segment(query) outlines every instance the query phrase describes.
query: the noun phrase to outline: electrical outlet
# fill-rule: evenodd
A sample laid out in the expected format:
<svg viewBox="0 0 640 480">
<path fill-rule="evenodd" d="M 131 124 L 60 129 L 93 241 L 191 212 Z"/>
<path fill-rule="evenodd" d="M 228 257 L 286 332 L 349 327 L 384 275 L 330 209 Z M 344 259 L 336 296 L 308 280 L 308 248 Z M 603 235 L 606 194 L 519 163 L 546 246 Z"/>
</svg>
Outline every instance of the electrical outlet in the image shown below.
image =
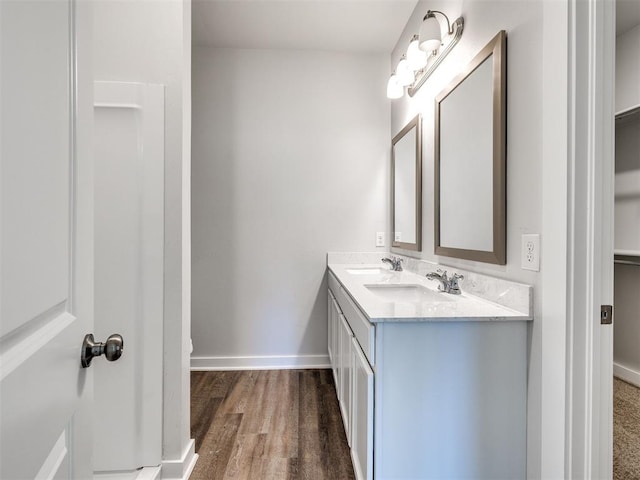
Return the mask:
<svg viewBox="0 0 640 480">
<path fill-rule="evenodd" d="M 385 245 L 385 233 L 383 232 L 377 232 L 376 235 L 376 246 L 379 247 L 384 247 Z"/>
<path fill-rule="evenodd" d="M 521 261 L 521 268 L 527 270 L 540 271 L 540 234 L 522 234 Z"/>
<path fill-rule="evenodd" d="M 401 242 L 402 240 L 402 233 L 400 232 L 394 232 L 394 240 L 397 242 Z"/>
</svg>

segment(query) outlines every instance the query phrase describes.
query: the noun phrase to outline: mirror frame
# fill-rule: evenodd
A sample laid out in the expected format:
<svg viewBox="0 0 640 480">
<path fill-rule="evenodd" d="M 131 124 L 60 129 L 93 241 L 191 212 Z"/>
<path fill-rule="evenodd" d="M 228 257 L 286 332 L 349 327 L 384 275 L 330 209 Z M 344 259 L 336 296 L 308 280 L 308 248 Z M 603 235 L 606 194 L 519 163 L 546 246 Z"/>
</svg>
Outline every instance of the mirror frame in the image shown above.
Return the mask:
<svg viewBox="0 0 640 480">
<path fill-rule="evenodd" d="M 506 265 L 506 30 L 498 33 L 473 59 L 465 69 L 457 76 L 451 82 L 435 99 L 435 126 L 434 153 L 435 173 L 435 254 L 439 255 L 502 265 Z M 493 97 L 492 101 L 493 111 L 493 251 L 487 251 L 455 248 L 440 245 L 440 103 L 482 64 L 491 57 L 493 62 Z"/>
<path fill-rule="evenodd" d="M 391 225 L 392 239 L 391 246 L 408 250 L 417 251 L 422 251 L 422 127 L 421 115 L 417 115 L 392 139 L 391 158 Z M 395 146 L 412 128 L 416 128 L 415 163 L 415 173 L 416 177 L 415 194 L 415 223 L 416 239 L 415 243 L 399 242 L 395 240 L 395 161 Z"/>
</svg>

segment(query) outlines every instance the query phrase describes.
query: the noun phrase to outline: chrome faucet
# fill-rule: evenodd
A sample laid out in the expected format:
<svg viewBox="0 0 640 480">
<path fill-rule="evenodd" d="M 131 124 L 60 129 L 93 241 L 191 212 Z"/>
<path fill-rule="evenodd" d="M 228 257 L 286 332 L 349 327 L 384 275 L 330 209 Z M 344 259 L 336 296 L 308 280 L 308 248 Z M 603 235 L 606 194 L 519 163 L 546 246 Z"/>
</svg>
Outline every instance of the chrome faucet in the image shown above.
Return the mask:
<svg viewBox="0 0 640 480">
<path fill-rule="evenodd" d="M 397 257 L 392 256 L 390 257 L 381 258 L 382 262 L 389 263 L 392 271 L 399 271 L 397 272 L 403 271 L 402 265 L 403 259 Z"/>
<path fill-rule="evenodd" d="M 440 291 L 451 294 L 458 295 L 462 293 L 461 288 L 460 290 L 459 280 L 464 279 L 464 276 L 454 273 L 451 278 L 448 277 L 446 271 L 439 270 L 436 272 L 431 272 L 426 275 L 427 279 L 431 280 L 435 280 L 439 282 L 438 289 Z"/>
<path fill-rule="evenodd" d="M 438 270 L 437 272 L 431 272 L 426 274 L 426 278 L 430 280 L 435 280 L 439 282 L 438 286 L 438 290 L 444 292 L 448 292 L 449 286 L 449 280 L 447 276 L 447 271 Z"/>
</svg>

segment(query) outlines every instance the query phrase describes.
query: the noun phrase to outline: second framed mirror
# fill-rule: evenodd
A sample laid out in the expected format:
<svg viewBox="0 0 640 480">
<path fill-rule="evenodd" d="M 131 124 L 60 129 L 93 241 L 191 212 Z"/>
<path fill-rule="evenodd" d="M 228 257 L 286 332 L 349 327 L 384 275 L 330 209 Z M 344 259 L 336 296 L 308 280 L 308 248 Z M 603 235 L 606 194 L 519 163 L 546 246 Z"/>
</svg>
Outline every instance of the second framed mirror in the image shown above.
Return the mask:
<svg viewBox="0 0 640 480">
<path fill-rule="evenodd" d="M 435 124 L 435 254 L 501 265 L 506 264 L 506 32 L 501 31 L 489 42 L 460 74 L 436 97 Z"/>
<path fill-rule="evenodd" d="M 392 246 L 409 250 L 421 251 L 422 220 L 422 146 L 421 117 L 417 115 L 392 139 L 391 183 L 392 212 Z"/>
</svg>

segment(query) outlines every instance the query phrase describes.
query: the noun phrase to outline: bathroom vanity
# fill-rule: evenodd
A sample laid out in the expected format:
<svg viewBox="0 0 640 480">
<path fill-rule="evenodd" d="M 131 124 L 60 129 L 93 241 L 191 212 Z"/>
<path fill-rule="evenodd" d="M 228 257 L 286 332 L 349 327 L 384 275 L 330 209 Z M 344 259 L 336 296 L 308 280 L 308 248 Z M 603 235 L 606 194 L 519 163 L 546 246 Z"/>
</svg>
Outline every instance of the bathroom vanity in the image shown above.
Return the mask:
<svg viewBox="0 0 640 480">
<path fill-rule="evenodd" d="M 357 479 L 439 479 L 443 478 L 512 479 L 526 478 L 526 443 L 527 321 L 532 319 L 531 287 L 466 272 L 461 296 L 438 292 L 436 282 L 430 282 L 424 275 L 439 266 L 407 258 L 411 271 L 392 272 L 380 260 L 380 253 L 355 259 L 347 254 L 328 254 L 328 345 L 338 398 Z"/>
</svg>

